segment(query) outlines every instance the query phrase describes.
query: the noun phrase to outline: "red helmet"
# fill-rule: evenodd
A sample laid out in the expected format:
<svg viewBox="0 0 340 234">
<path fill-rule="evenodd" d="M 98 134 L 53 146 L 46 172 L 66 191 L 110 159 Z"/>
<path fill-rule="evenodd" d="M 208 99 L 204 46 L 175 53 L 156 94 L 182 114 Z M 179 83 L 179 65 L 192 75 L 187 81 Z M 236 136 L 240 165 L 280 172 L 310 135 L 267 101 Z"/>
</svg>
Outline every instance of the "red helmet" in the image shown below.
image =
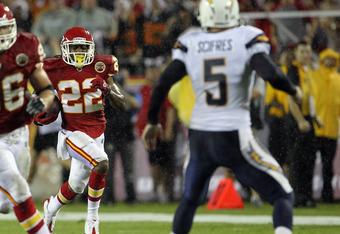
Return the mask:
<svg viewBox="0 0 340 234">
<path fill-rule="evenodd" d="M 61 41 L 61 45 L 62 57 L 67 64 L 75 66 L 77 68 L 81 68 L 92 63 L 94 58 L 94 53 L 95 45 L 92 36 L 90 32 L 84 28 L 80 27 L 74 27 L 68 30 L 67 30 L 63 37 Z M 87 47 L 87 51 L 73 51 L 69 49 L 76 45 L 85 46 Z"/>
<path fill-rule="evenodd" d="M 16 21 L 14 18 L 12 13 L 8 7 L 0 3 L 0 27 L 8 27 L 8 33 L 4 34 L 3 35 L 0 31 L 0 51 L 3 51 L 8 49 L 15 43 L 17 36 L 17 32 Z"/>
</svg>

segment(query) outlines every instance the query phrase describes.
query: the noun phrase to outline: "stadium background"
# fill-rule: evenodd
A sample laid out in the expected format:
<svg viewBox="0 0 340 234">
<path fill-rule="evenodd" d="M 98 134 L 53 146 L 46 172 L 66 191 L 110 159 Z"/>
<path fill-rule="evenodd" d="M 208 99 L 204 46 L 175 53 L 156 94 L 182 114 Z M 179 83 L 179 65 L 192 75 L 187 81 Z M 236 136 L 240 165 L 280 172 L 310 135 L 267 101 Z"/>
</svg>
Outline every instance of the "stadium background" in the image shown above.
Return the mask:
<svg viewBox="0 0 340 234">
<path fill-rule="evenodd" d="M 60 167 L 56 162 L 55 158 L 46 158 L 40 160 L 41 167 L 39 167 L 38 176 L 32 184 L 32 188 L 33 198 L 42 199 L 56 193 L 61 185 L 60 171 Z M 279 28 L 286 31 L 290 29 L 283 28 L 280 19 L 294 17 L 315 17 L 317 18 L 340 17 L 340 10 L 329 10 L 327 11 L 302 11 L 280 12 L 253 12 L 241 13 L 242 22 L 245 24 L 253 24 L 253 20 L 262 18 L 269 19 Z M 150 175 L 150 169 L 147 154 L 138 136 L 135 142 L 135 183 L 137 194 L 139 200 L 147 200 L 149 194 L 152 190 L 152 179 Z M 187 151 L 184 144 L 178 148 L 176 155 L 177 159 L 177 165 L 175 185 L 175 197 L 178 198 L 182 190 L 182 165 Z M 333 179 L 334 195 L 335 199 L 340 200 L 340 141 L 339 141 L 337 153 L 334 162 L 334 175 Z M 124 186 L 122 172 L 121 163 L 117 162 L 115 170 L 115 197 L 119 200 L 123 200 L 125 196 Z M 314 198 L 319 199 L 320 193 L 322 186 L 321 168 L 320 157 L 318 157 L 315 163 L 315 170 L 313 184 Z M 145 81 L 143 76 L 132 76 L 127 82 L 128 88 L 136 92 Z M 209 190 L 209 196 L 218 184 L 219 180 L 224 177 L 224 173 L 222 169 L 218 169 L 212 178 Z M 266 125 L 265 128 L 259 132 L 259 139 L 265 146 L 268 133 L 268 129 Z M 286 32 L 290 35 L 293 42 L 297 42 L 300 39 Z M 184 142 L 179 137 L 178 142 Z M 118 162 L 120 157 L 117 157 Z"/>
</svg>

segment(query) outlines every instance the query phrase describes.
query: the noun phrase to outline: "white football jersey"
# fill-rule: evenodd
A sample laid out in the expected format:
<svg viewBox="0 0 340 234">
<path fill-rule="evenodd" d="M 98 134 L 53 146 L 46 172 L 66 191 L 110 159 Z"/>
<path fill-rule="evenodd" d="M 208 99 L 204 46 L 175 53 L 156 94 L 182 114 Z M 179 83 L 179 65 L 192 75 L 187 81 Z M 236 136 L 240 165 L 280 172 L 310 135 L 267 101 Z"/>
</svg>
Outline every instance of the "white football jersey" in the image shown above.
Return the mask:
<svg viewBox="0 0 340 234">
<path fill-rule="evenodd" d="M 251 126 L 249 107 L 254 79 L 255 73 L 250 66 L 250 59 L 254 54 L 262 52 L 269 55 L 270 47 L 269 41 L 262 30 L 251 26 L 242 26 L 216 33 L 202 32 L 188 34 L 179 38 L 172 52 L 172 57 L 181 61 L 185 64 L 187 72 L 191 79 L 196 100 L 191 117 L 190 129 L 212 131 L 229 131 Z"/>
</svg>

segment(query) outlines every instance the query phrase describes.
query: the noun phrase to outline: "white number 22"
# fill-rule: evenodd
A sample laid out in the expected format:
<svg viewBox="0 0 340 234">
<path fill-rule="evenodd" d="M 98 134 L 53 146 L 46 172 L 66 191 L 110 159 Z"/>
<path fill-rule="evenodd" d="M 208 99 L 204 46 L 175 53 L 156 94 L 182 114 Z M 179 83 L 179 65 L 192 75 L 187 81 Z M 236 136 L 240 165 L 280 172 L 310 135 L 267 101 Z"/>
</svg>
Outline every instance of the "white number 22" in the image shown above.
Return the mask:
<svg viewBox="0 0 340 234">
<path fill-rule="evenodd" d="M 69 104 L 73 101 L 78 101 L 81 96 L 81 90 L 91 89 L 91 81 L 96 78 L 89 78 L 84 80 L 81 84 L 74 80 L 67 80 L 61 81 L 58 85 L 59 90 L 64 91 L 67 89 L 71 89 L 71 92 L 62 94 L 61 99 L 62 106 L 65 113 L 89 113 L 102 110 L 103 105 L 102 99 L 99 99 L 103 93 L 99 90 L 85 93 L 83 103 L 77 103 Z"/>
</svg>

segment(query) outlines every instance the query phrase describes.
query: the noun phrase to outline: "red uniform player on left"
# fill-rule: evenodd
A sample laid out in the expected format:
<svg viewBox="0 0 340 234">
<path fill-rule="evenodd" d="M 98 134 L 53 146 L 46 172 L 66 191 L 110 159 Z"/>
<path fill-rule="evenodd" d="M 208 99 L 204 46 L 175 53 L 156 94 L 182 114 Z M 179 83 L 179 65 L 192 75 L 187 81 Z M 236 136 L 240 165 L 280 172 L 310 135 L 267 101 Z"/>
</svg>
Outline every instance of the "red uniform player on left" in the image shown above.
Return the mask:
<svg viewBox="0 0 340 234">
<path fill-rule="evenodd" d="M 0 3 L 0 163 L 0 213 L 8 213 L 13 209 L 18 220 L 27 233 L 34 233 L 43 234 L 50 233 L 47 227 L 44 223 L 43 218 L 35 206 L 32 200 L 28 184 L 26 180 L 29 172 L 30 165 L 29 134 L 27 125 L 31 123 L 34 115 L 46 110 L 51 104 L 54 98 L 53 88 L 47 74 L 43 69 L 42 64 L 42 60 L 44 57 L 44 51 L 37 37 L 29 33 L 21 33 L 17 34 L 16 21 L 8 7 Z M 26 95 L 28 81 L 31 83 L 37 95 L 33 97 Z"/>
</svg>

